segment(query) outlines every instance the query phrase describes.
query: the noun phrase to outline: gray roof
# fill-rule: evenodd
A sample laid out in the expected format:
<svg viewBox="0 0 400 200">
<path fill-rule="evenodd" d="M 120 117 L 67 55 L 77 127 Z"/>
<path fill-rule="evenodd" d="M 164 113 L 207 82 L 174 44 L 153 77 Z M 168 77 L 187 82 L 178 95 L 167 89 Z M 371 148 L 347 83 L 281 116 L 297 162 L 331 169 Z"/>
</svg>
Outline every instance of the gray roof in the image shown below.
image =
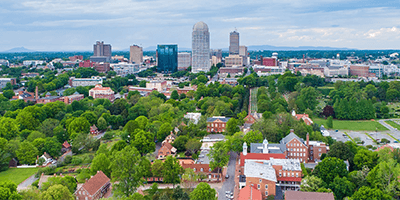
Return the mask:
<svg viewBox="0 0 400 200">
<path fill-rule="evenodd" d="M 301 142 L 305 145 L 306 145 L 303 139 L 299 137 L 295 134 L 292 132 L 290 134 L 283 138 L 280 142 L 282 144 L 286 144 L 290 141 L 295 138 Z"/>
<path fill-rule="evenodd" d="M 207 118 L 207 122 L 213 122 L 218 119 L 222 121 L 223 122 L 229 122 L 227 121 L 231 118 L 227 117 L 216 116 L 212 117 Z"/>
<path fill-rule="evenodd" d="M 284 152 L 285 150 L 286 152 L 286 145 L 284 144 L 268 144 L 268 152 L 271 153 L 275 153 L 279 154 Z M 261 143 L 251 143 L 250 146 L 250 153 L 263 153 L 263 144 Z"/>
<path fill-rule="evenodd" d="M 244 171 L 244 175 L 247 177 L 252 177 L 259 178 L 272 181 L 275 182 L 277 182 L 276 174 L 275 170 L 271 165 L 258 163 L 257 162 L 245 160 Z"/>
<path fill-rule="evenodd" d="M 225 136 L 222 134 L 210 134 L 206 136 L 205 135 L 204 139 L 207 138 L 212 140 L 216 139 L 223 140 L 225 139 Z"/>
</svg>

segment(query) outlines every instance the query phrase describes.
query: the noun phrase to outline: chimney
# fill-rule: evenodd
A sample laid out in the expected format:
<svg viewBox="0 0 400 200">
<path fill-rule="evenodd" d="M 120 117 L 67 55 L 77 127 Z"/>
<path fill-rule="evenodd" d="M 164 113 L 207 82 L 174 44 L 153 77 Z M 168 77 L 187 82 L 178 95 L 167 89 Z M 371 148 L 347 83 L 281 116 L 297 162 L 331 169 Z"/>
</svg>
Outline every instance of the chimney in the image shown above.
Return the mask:
<svg viewBox="0 0 400 200">
<path fill-rule="evenodd" d="M 38 100 L 38 86 L 36 86 L 35 91 L 35 99 Z"/>
<path fill-rule="evenodd" d="M 290 133 L 294 133 L 294 129 L 290 129 Z"/>
</svg>

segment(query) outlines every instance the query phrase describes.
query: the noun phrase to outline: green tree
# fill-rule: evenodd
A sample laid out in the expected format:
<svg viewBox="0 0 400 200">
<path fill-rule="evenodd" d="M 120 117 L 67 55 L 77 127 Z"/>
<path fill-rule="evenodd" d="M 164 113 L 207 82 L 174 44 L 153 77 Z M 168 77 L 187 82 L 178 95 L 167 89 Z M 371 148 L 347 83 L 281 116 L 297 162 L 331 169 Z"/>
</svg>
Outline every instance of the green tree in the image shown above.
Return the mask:
<svg viewBox="0 0 400 200">
<path fill-rule="evenodd" d="M 216 193 L 215 189 L 211 188 L 210 185 L 204 182 L 202 182 L 197 185 L 197 186 L 190 194 L 190 199 L 193 200 L 206 200 L 204 199 L 211 200 L 216 200 Z"/>
<path fill-rule="evenodd" d="M 179 136 L 177 137 L 172 145 L 178 150 L 176 151 L 182 152 L 180 151 L 185 151 L 185 146 L 189 139 L 188 136 L 184 135 Z"/>
<path fill-rule="evenodd" d="M 107 129 L 107 124 L 106 120 L 102 117 L 100 117 L 97 121 L 97 127 L 99 130 L 103 130 Z"/>
<path fill-rule="evenodd" d="M 96 174 L 98 170 L 99 171 L 102 171 L 105 175 L 109 177 L 111 176 L 110 163 L 111 163 L 107 156 L 103 153 L 99 153 L 99 154 L 95 156 L 91 164 L 91 168 L 92 174 Z"/>
<path fill-rule="evenodd" d="M 7 188 L 0 187 L 0 199 L 5 200 L 7 200 L 11 194 L 10 190 Z"/>
<path fill-rule="evenodd" d="M 228 135 L 233 135 L 235 133 L 240 131 L 239 124 L 238 125 L 238 120 L 234 118 L 230 118 L 226 124 L 226 131 Z"/>
<path fill-rule="evenodd" d="M 38 131 L 32 131 L 27 138 L 27 139 L 29 142 L 33 142 L 35 140 L 39 138 L 45 139 L 46 137 L 46 135 Z"/>
<path fill-rule="evenodd" d="M 13 90 L 7 90 L 3 91 L 3 96 L 7 98 L 7 99 L 11 99 L 15 94 Z"/>
<path fill-rule="evenodd" d="M 42 199 L 45 200 L 73 200 L 74 198 L 73 196 L 66 186 L 61 185 L 57 184 L 50 187 L 44 192 L 42 194 Z"/>
<path fill-rule="evenodd" d="M 300 94 L 297 98 L 296 103 L 298 107 L 300 112 L 304 112 L 307 109 L 314 110 L 317 105 L 318 105 L 318 101 L 317 98 L 318 94 L 314 87 L 306 87 L 301 90 Z"/>
<path fill-rule="evenodd" d="M 33 116 L 32 113 L 24 109 L 23 111 L 19 112 L 19 113 L 16 118 L 17 123 L 19 123 L 20 127 L 19 125 L 20 130 L 28 129 L 31 130 L 35 130 L 38 125 L 40 124 L 38 119 Z"/>
<path fill-rule="evenodd" d="M 229 139 L 226 142 L 226 146 L 228 146 L 230 151 L 231 151 L 235 152 L 239 154 L 243 149 L 243 142 L 244 144 L 243 134 L 242 132 L 238 132 L 233 135 L 234 136 L 230 136 L 226 137 Z"/>
<path fill-rule="evenodd" d="M 202 143 L 199 141 L 195 139 L 189 139 L 185 146 L 186 150 L 190 152 L 192 155 L 196 153 L 201 147 Z"/>
<path fill-rule="evenodd" d="M 25 142 L 22 142 L 19 148 L 16 152 L 18 159 L 22 164 L 34 164 L 38 155 L 39 152 L 38 152 L 37 148 L 27 141 L 23 141 Z"/>
<path fill-rule="evenodd" d="M 179 95 L 177 91 L 175 90 L 173 90 L 171 94 L 171 99 L 178 100 L 179 100 Z"/>
<path fill-rule="evenodd" d="M 222 167 L 227 165 L 229 161 L 229 156 L 228 152 L 229 150 L 227 146 L 226 148 L 225 142 L 220 141 L 220 142 L 215 143 L 211 148 L 210 152 L 208 155 L 208 156 L 210 159 L 210 166 L 213 170 L 217 167 L 219 172 Z"/>
<path fill-rule="evenodd" d="M 163 181 L 166 183 L 172 183 L 174 188 L 175 184 L 181 183 L 180 182 L 180 176 L 182 175 L 183 171 L 183 169 L 179 162 L 175 157 L 171 156 L 167 156 L 163 164 L 163 173 L 162 171 L 163 177 Z"/>
<path fill-rule="evenodd" d="M 148 123 L 148 121 L 147 117 L 143 116 L 140 116 L 135 119 L 135 120 L 138 124 L 138 125 L 141 130 L 145 130 L 146 127 Z"/>
<path fill-rule="evenodd" d="M 67 187 L 70 192 L 71 193 L 72 193 L 76 190 L 77 186 L 77 184 L 75 178 L 71 176 L 66 176 L 64 177 L 50 177 L 47 182 L 44 182 L 41 189 L 44 191 L 48 190 L 51 186 L 56 185 L 62 185 Z"/>
<path fill-rule="evenodd" d="M 97 115 L 92 111 L 87 111 L 85 112 L 80 116 L 86 118 L 91 125 L 96 123 L 98 118 L 97 119 Z"/>
<path fill-rule="evenodd" d="M 378 153 L 376 152 L 371 151 L 364 149 L 360 149 L 354 157 L 354 161 L 353 161 L 357 168 L 357 169 L 361 169 L 364 167 L 362 166 L 366 166 L 370 169 L 372 169 L 376 166 L 378 159 Z"/>
<path fill-rule="evenodd" d="M 45 152 L 47 152 L 50 156 L 54 157 L 58 157 L 60 154 L 62 146 L 61 143 L 58 142 L 57 138 L 53 137 L 51 138 L 46 138 L 46 140 L 45 142 L 42 150 Z"/>
<path fill-rule="evenodd" d="M 136 133 L 136 134 L 133 141 L 132 140 L 132 145 L 143 155 L 155 151 L 155 147 L 154 136 L 152 133 L 143 131 L 144 130 L 141 130 Z"/>
<path fill-rule="evenodd" d="M 333 128 L 333 117 L 331 116 L 330 115 L 327 119 L 327 127 L 331 129 Z"/>
<path fill-rule="evenodd" d="M 257 131 L 249 131 L 249 132 L 245 134 L 243 138 L 245 142 L 249 145 L 252 143 L 262 143 L 263 141 L 263 136 L 261 132 Z"/>
<path fill-rule="evenodd" d="M 139 82 L 139 87 L 144 87 L 145 89 L 146 85 L 146 81 L 144 80 L 143 80 Z"/>
<path fill-rule="evenodd" d="M 348 171 L 347 173 L 346 164 L 341 159 L 333 157 L 327 157 L 319 163 L 318 164 L 315 168 L 313 172 L 315 174 L 320 178 L 326 183 L 331 183 L 336 176 L 342 177 L 347 176 Z"/>
<path fill-rule="evenodd" d="M 331 188 L 335 195 L 337 200 L 338 199 L 340 200 L 343 199 L 345 197 L 349 197 L 352 195 L 355 188 L 354 184 L 351 182 L 345 177 L 339 178 L 338 176 L 334 178 L 333 182 L 329 184 L 329 188 Z"/>
<path fill-rule="evenodd" d="M 322 179 L 319 178 L 315 176 L 308 176 L 304 178 L 303 178 L 301 183 L 300 190 L 306 192 L 316 192 L 319 188 L 323 187 L 323 183 Z"/>
<path fill-rule="evenodd" d="M 19 134 L 19 127 L 18 123 L 14 119 L 6 117 L 1 117 L 0 120 L 0 137 L 2 137 L 8 140 L 10 140 L 15 137 Z"/>
<path fill-rule="evenodd" d="M 110 153 L 110 152 L 108 148 L 108 145 L 106 143 L 102 143 L 99 147 L 99 148 L 96 152 L 96 156 L 100 154 L 101 153 L 105 154 L 107 157 Z"/>
<path fill-rule="evenodd" d="M 124 127 L 123 131 L 125 131 L 130 134 L 133 134 L 135 131 L 135 130 L 140 128 L 140 127 L 137 121 L 133 120 L 129 120 L 131 121 L 128 121 Z M 130 135 L 132 136 L 134 135 Z"/>
<path fill-rule="evenodd" d="M 157 133 L 157 140 L 161 141 L 165 139 L 173 129 L 170 123 L 166 122 L 162 124 L 159 129 Z"/>
<path fill-rule="evenodd" d="M 111 162 L 111 171 L 112 171 L 111 175 L 114 182 L 118 181 L 118 183 L 114 183 L 113 188 L 116 196 L 127 197 L 133 195 L 136 191 L 138 187 L 144 183 L 142 169 L 139 165 L 141 160 L 141 157 L 139 151 L 133 147 L 127 146 L 121 151 L 113 151 L 113 158 Z"/>
<path fill-rule="evenodd" d="M 85 134 L 89 133 L 90 129 L 90 124 L 88 120 L 84 117 L 77 117 L 79 118 L 75 118 L 69 125 L 68 128 L 68 132 L 70 136 L 74 133 L 78 133 L 77 134 L 81 133 L 85 133 Z"/>
<path fill-rule="evenodd" d="M 191 190 L 198 181 L 199 180 L 199 176 L 194 170 L 190 168 L 186 168 L 183 173 L 182 178 L 183 183 L 182 184 L 186 187 L 184 188 L 189 188 Z"/>
<path fill-rule="evenodd" d="M 157 159 L 158 160 L 155 160 L 151 166 L 151 171 L 154 177 L 162 177 L 163 175 L 163 163 L 162 161 Z"/>
<path fill-rule="evenodd" d="M 59 125 L 59 121 L 55 119 L 49 118 L 45 120 L 44 120 L 41 125 L 40 125 L 38 130 L 43 133 L 48 137 L 53 137 L 54 133 L 53 132 L 54 128 L 55 128 Z"/>
<path fill-rule="evenodd" d="M 373 189 L 367 186 L 363 186 L 357 191 L 353 194 L 352 199 L 355 200 L 370 200 L 375 199 L 384 200 L 388 200 L 392 199 L 390 196 L 390 195 L 383 193 L 380 189 L 376 188 Z"/>
<path fill-rule="evenodd" d="M 334 157 L 339 158 L 343 160 L 352 160 L 354 157 L 355 153 L 353 152 L 348 144 L 341 142 L 336 142 L 330 146 L 330 150 L 328 153 L 328 157 Z"/>
</svg>

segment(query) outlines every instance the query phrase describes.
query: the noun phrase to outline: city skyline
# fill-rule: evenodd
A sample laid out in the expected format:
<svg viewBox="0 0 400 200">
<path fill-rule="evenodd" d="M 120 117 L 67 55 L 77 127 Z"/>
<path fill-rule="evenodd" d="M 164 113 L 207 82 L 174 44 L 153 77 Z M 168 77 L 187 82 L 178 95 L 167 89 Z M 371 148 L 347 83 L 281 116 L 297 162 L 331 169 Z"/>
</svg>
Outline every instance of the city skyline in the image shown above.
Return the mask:
<svg viewBox="0 0 400 200">
<path fill-rule="evenodd" d="M 248 46 L 255 45 L 294 46 L 325 46 L 343 48 L 370 49 L 397 49 L 400 44 L 400 23 L 398 19 L 400 15 L 400 7 L 396 1 L 377 2 L 373 1 L 344 1 L 340 0 L 318 1 L 273 1 L 266 3 L 258 0 L 246 2 L 241 1 L 225 2 L 206 1 L 186 3 L 176 0 L 167 3 L 157 0 L 151 2 L 122 0 L 112 1 L 41 1 L 24 0 L 16 2 L 0 1 L 0 37 L 4 39 L 0 45 L 0 51 L 23 46 L 28 49 L 39 51 L 90 51 L 93 43 L 98 40 L 110 42 L 115 50 L 124 50 L 134 43 L 144 47 L 154 46 L 165 43 L 175 43 L 182 47 L 189 48 L 191 43 L 191 28 L 197 21 L 203 21 L 208 24 L 212 38 L 210 44 L 212 49 L 229 47 L 229 33 L 236 28 L 241 35 L 241 44 Z M 268 8 L 269 12 L 264 12 Z"/>
</svg>

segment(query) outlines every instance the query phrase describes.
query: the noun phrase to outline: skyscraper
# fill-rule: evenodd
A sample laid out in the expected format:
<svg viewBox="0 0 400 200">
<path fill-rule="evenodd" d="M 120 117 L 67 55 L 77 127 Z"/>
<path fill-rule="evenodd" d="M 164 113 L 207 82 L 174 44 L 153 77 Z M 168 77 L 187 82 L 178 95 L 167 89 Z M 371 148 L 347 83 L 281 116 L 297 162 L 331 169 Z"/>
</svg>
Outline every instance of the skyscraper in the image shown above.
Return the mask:
<svg viewBox="0 0 400 200">
<path fill-rule="evenodd" d="M 142 64 L 143 60 L 143 51 L 142 47 L 141 47 L 137 45 L 134 45 L 130 46 L 130 62 L 132 63 L 134 62 L 136 64 Z"/>
<path fill-rule="evenodd" d="M 239 53 L 239 33 L 235 31 L 234 31 L 230 33 L 230 41 L 229 50 L 229 54 L 236 55 L 240 54 Z"/>
<path fill-rule="evenodd" d="M 203 21 L 197 23 L 193 26 L 192 39 L 192 71 L 193 73 L 197 73 L 202 71 L 207 72 L 209 71 L 211 67 L 210 60 L 210 35 L 208 27 Z"/>
<path fill-rule="evenodd" d="M 176 45 L 157 45 L 157 71 L 161 73 L 173 73 L 177 71 L 178 65 L 178 46 Z"/>
<path fill-rule="evenodd" d="M 90 57 L 90 60 L 94 62 L 110 62 L 112 53 L 111 46 L 110 44 L 104 44 L 104 42 L 97 41 L 95 45 L 94 43 L 93 50 L 93 56 Z"/>
</svg>

